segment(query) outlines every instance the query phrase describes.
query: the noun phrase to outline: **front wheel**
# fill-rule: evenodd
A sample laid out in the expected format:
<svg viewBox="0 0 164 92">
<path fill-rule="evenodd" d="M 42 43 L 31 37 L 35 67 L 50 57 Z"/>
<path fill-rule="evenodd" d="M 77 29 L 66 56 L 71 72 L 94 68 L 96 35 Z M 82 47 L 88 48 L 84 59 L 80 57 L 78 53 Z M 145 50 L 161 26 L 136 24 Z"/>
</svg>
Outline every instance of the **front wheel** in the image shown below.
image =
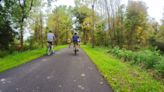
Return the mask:
<svg viewBox="0 0 164 92">
<path fill-rule="evenodd" d="M 76 56 L 77 54 L 77 49 L 75 47 L 74 52 Z"/>
<path fill-rule="evenodd" d="M 52 45 L 50 44 L 48 44 L 48 47 L 47 54 L 50 55 L 53 53 L 52 49 Z"/>
<path fill-rule="evenodd" d="M 51 48 L 49 46 L 48 49 L 47 54 L 50 55 L 51 55 Z"/>
</svg>

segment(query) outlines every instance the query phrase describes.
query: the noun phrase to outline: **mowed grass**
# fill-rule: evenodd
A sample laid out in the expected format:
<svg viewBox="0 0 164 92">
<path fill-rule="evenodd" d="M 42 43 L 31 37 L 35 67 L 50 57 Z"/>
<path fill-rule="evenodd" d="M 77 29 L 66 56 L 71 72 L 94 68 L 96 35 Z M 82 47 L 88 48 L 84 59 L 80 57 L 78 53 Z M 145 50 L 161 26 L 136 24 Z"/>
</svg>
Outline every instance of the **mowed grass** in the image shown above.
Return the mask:
<svg viewBox="0 0 164 92">
<path fill-rule="evenodd" d="M 3 58 L 0 58 L 0 72 L 6 71 L 7 70 L 18 66 L 22 64 L 24 64 L 30 61 L 40 57 L 46 54 L 46 48 L 42 48 L 44 49 L 39 49 L 26 51 L 21 53 L 20 52 L 18 53 L 14 53 Z M 59 50 L 66 47 L 66 45 L 63 45 L 55 47 L 55 50 Z"/>
<path fill-rule="evenodd" d="M 118 59 L 115 58 L 111 55 L 107 53 L 108 49 L 106 48 L 102 48 L 98 47 L 93 49 L 93 48 L 86 46 L 82 46 L 83 49 L 91 59 L 93 62 L 97 67 L 102 74 L 107 80 L 112 87 L 115 92 L 164 92 L 164 86 L 161 82 L 156 80 L 145 71 L 143 70 L 139 67 L 130 65 L 130 64 L 123 62 L 122 62 Z"/>
</svg>

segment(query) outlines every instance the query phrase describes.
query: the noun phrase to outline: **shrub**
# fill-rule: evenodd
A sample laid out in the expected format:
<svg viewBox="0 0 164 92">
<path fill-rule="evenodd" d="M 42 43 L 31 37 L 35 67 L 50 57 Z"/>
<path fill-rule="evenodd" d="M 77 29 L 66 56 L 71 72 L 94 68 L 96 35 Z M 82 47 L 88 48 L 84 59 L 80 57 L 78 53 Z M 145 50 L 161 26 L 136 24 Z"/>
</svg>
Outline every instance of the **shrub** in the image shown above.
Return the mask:
<svg viewBox="0 0 164 92">
<path fill-rule="evenodd" d="M 158 64 L 155 65 L 155 69 L 161 74 L 162 74 L 163 77 L 164 75 L 164 56 L 162 57 L 161 58 L 161 59 Z"/>
<path fill-rule="evenodd" d="M 10 53 L 7 51 L 1 51 L 0 49 L 0 58 L 2 58 L 8 55 Z"/>
<path fill-rule="evenodd" d="M 135 64 L 145 64 L 143 65 L 147 68 L 154 68 L 154 64 L 155 65 L 159 62 L 160 58 L 160 54 L 159 51 L 155 51 L 155 50 L 153 51 L 149 50 L 145 50 L 133 52 L 134 51 L 123 49 L 118 48 L 120 47 L 116 47 L 112 49 L 111 48 L 110 53 L 111 53 L 115 56 L 119 58 L 123 58 L 125 62 L 126 61 L 131 61 Z"/>
<path fill-rule="evenodd" d="M 145 57 L 145 53 L 141 52 L 136 52 L 134 55 L 134 60 L 133 58 L 134 63 L 138 64 L 143 63 L 144 60 L 145 62 L 146 55 Z"/>
<path fill-rule="evenodd" d="M 114 47 L 111 51 L 112 54 L 116 56 L 118 56 L 120 49 L 119 47 Z"/>
<path fill-rule="evenodd" d="M 124 52 L 124 56 L 123 56 L 125 61 L 129 61 L 133 60 L 133 54 L 135 53 L 131 52 L 133 51 L 127 50 L 122 51 Z"/>
<path fill-rule="evenodd" d="M 112 49 L 111 48 L 109 52 L 115 56 L 121 59 L 124 59 L 124 61 L 128 61 L 133 63 L 131 64 L 137 64 L 144 68 L 157 70 L 159 73 L 160 74 L 164 77 L 164 56 L 161 55 L 160 52 L 154 49 L 153 50 L 147 49 L 143 49 L 139 51 L 135 51 L 135 52 L 130 50 L 122 49 L 118 48 L 120 47 L 116 47 Z"/>
<path fill-rule="evenodd" d="M 154 51 L 155 52 L 149 51 L 148 51 L 144 54 L 147 55 L 145 61 L 144 61 L 147 68 L 154 68 L 154 67 L 159 61 L 160 60 L 160 56 L 158 52 Z"/>
</svg>

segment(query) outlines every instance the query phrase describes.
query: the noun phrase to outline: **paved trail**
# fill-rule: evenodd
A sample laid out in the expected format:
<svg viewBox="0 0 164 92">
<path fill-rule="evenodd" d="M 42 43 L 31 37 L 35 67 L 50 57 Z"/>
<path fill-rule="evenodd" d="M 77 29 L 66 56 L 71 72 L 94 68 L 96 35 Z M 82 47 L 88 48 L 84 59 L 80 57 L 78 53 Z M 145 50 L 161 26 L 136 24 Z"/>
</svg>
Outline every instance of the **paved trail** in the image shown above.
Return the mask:
<svg viewBox="0 0 164 92">
<path fill-rule="evenodd" d="M 95 66 L 90 60 L 86 54 L 81 50 L 80 51 L 76 57 L 73 53 L 73 50 L 68 48 L 62 50 L 51 56 L 45 56 L 35 60 L 19 67 L 0 74 L 0 92 L 112 92 L 111 88 L 103 78 L 98 71 Z"/>
</svg>

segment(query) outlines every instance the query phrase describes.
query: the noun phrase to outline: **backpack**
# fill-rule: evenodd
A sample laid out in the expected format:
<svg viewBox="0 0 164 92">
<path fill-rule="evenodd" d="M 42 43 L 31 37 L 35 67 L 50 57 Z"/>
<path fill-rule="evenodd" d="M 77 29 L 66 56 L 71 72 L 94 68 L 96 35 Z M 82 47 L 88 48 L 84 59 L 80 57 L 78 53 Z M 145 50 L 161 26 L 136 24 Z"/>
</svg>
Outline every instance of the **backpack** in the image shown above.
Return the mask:
<svg viewBox="0 0 164 92">
<path fill-rule="evenodd" d="M 73 38 L 73 42 L 78 42 L 78 38 L 80 38 L 76 35 L 74 35 Z"/>
</svg>

